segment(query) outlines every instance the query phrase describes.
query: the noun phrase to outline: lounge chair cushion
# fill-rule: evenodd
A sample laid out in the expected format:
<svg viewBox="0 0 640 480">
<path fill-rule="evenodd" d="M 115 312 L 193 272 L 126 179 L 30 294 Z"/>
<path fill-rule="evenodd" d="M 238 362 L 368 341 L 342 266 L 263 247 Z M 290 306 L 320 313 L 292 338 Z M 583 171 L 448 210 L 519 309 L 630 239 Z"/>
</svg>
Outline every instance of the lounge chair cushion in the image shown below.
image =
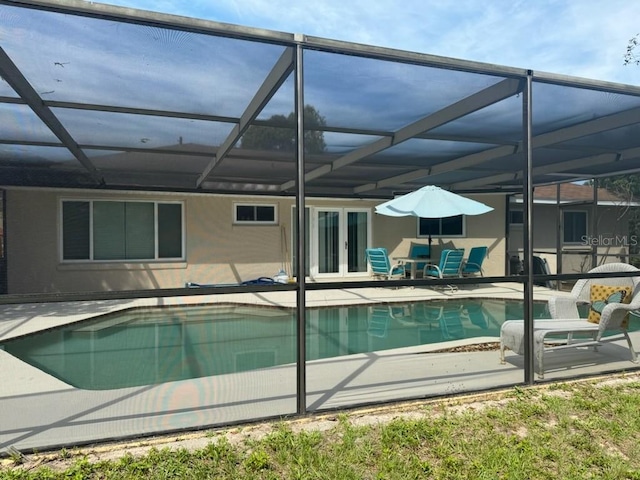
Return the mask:
<svg viewBox="0 0 640 480">
<path fill-rule="evenodd" d="M 632 291 L 631 287 L 616 286 L 593 284 L 590 287 L 590 307 L 588 317 L 589 322 L 599 324 L 602 311 L 607 304 L 612 303 L 620 303 L 629 304 L 632 297 Z M 623 328 L 626 328 L 628 321 L 628 313 L 622 323 Z"/>
</svg>

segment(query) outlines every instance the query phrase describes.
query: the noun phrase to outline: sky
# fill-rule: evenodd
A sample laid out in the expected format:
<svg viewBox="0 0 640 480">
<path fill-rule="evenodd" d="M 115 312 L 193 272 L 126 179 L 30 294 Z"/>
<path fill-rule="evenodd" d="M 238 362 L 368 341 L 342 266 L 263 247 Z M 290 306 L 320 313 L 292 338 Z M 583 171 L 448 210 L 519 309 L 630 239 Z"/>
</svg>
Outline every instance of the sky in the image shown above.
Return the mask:
<svg viewBox="0 0 640 480">
<path fill-rule="evenodd" d="M 290 0 L 108 0 L 103 3 L 265 29 L 320 37 L 506 66 L 606 81 L 640 85 L 640 65 L 624 66 L 624 56 L 629 40 L 640 32 L 640 1 L 633 0 Z"/>
</svg>

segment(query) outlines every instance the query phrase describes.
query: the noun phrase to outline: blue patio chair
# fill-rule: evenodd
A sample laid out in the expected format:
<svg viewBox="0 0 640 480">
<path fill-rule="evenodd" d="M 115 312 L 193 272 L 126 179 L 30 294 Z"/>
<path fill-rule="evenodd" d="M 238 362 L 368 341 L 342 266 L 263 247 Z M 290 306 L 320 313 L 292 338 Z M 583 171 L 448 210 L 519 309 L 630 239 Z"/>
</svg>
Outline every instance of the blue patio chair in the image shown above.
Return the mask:
<svg viewBox="0 0 640 480">
<path fill-rule="evenodd" d="M 379 247 L 381 248 L 370 248 L 365 251 L 367 259 L 370 265 L 372 276 L 383 279 L 404 278 L 405 276 L 405 267 L 401 262 L 394 265 L 391 265 L 387 251 L 385 248 Z"/>
<path fill-rule="evenodd" d="M 456 340 L 465 338 L 465 332 L 462 321 L 462 308 L 459 306 L 448 306 L 443 308 L 442 316 L 440 318 L 440 326 L 443 340 Z"/>
<path fill-rule="evenodd" d="M 388 307 L 384 304 L 379 306 L 374 306 L 369 308 L 369 313 L 367 331 L 368 335 L 380 338 L 386 338 L 389 324 L 391 319 Z"/>
<path fill-rule="evenodd" d="M 432 325 L 438 323 L 442 315 L 443 307 L 438 304 L 434 304 L 427 302 L 415 302 L 412 306 L 412 314 L 417 324 L 432 327 Z"/>
<path fill-rule="evenodd" d="M 487 255 L 488 251 L 488 247 L 484 246 L 480 247 L 475 247 L 471 248 L 468 259 L 464 260 L 461 272 L 463 276 L 478 274 L 483 277 L 482 265 Z"/>
<path fill-rule="evenodd" d="M 471 323 L 472 324 L 484 330 L 489 329 L 488 315 L 482 301 L 480 300 L 471 302 L 466 306 L 465 312 Z"/>
<path fill-rule="evenodd" d="M 464 257 L 464 249 L 446 249 L 442 251 L 439 264 L 427 264 L 424 268 L 423 272 L 423 277 L 440 278 L 440 279 L 449 278 L 459 278 L 461 275 L 462 262 Z M 458 289 L 452 285 L 447 285 L 448 288 L 453 291 Z"/>
<path fill-rule="evenodd" d="M 428 262 L 430 258 L 430 246 L 423 244 L 411 244 L 409 255 L 410 258 L 416 258 L 420 259 L 424 258 L 426 260 L 423 262 L 416 262 L 415 267 L 415 272 L 423 272 L 424 268 Z M 410 275 L 412 265 L 408 264 L 405 267 L 406 273 Z"/>
</svg>

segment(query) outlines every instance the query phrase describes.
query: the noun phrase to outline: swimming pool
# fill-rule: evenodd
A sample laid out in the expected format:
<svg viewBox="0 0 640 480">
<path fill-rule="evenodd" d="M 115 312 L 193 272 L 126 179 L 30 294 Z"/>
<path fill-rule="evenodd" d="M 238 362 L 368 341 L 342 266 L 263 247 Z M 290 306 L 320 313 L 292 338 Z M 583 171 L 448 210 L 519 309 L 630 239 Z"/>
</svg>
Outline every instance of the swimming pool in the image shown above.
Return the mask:
<svg viewBox="0 0 640 480">
<path fill-rule="evenodd" d="M 296 362 L 296 322 L 295 309 L 227 304 L 213 304 L 204 306 L 138 308 L 107 315 L 7 341 L 0 348 L 27 363 L 77 388 L 93 390 L 102 390 L 155 384 L 178 380 L 231 373 L 290 364 Z M 501 324 L 506 320 L 524 317 L 522 300 L 464 299 L 421 302 L 326 307 L 307 309 L 306 359 L 311 360 L 479 337 L 498 337 Z M 549 318 L 546 303 L 534 303 L 534 318 Z"/>
</svg>

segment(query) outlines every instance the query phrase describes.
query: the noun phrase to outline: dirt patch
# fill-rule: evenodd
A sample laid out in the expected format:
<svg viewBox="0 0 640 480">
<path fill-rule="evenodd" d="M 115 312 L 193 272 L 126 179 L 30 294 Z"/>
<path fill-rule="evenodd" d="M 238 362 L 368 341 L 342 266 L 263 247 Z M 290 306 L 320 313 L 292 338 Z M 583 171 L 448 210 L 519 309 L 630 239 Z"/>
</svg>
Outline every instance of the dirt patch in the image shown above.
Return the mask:
<svg viewBox="0 0 640 480">
<path fill-rule="evenodd" d="M 464 345 L 442 349 L 430 351 L 427 353 L 447 353 L 468 352 L 491 351 L 496 351 L 500 349 L 500 342 L 487 342 L 489 343 L 474 344 Z"/>
</svg>

